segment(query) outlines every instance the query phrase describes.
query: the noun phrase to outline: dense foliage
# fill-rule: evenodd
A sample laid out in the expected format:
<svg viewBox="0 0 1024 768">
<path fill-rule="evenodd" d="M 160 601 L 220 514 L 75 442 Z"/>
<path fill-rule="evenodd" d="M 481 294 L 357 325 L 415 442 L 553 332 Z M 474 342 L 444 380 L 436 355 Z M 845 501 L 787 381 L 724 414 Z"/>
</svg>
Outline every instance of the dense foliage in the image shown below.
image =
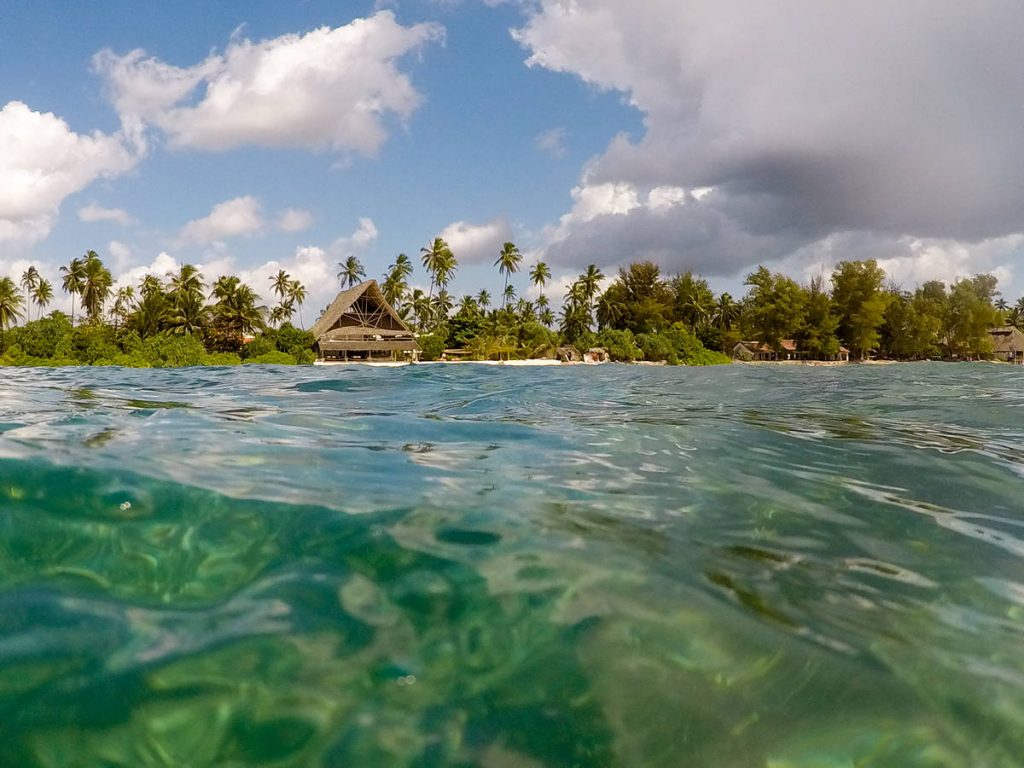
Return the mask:
<svg viewBox="0 0 1024 768">
<path fill-rule="evenodd" d="M 192 265 L 186 265 L 163 281 L 151 274 L 144 277 L 138 287 L 126 286 L 114 291 L 112 275 L 94 250 L 62 267 L 62 290 L 79 299 L 80 323 L 75 325 L 74 304 L 71 318 L 59 312 L 11 328 L 24 315 L 30 299 L 40 312 L 52 301 L 52 289 L 33 267 L 26 271 L 21 282 L 25 295 L 19 294 L 10 278 L 0 278 L 0 365 L 117 365 L 133 367 L 170 367 L 200 365 L 235 365 L 243 362 L 284 364 L 311 363 L 314 358 L 312 334 L 295 328 L 287 321 L 306 297 L 305 288 L 280 271 L 271 285 L 281 302 L 271 312 L 259 304 L 259 295 L 233 275 L 218 278 L 207 293 L 202 274 Z M 280 327 L 268 326 L 267 319 Z"/>
<path fill-rule="evenodd" d="M 815 278 L 807 285 L 762 266 L 746 275 L 747 294 L 737 301 L 728 293 L 715 294 L 705 279 L 689 271 L 666 277 L 652 261 L 636 262 L 620 268 L 611 280 L 593 263 L 568 287 L 557 316 L 544 290 L 553 276 L 547 265 L 537 261 L 527 271 L 537 298 L 519 298 L 512 281 L 524 258 L 515 243 L 504 243 L 494 263 L 505 285 L 498 302 L 486 290 L 456 298 L 447 291 L 458 268 L 457 258 L 443 238 L 436 238 L 419 252 L 430 283 L 428 292 L 408 287 L 415 264 L 400 253 L 381 279 L 381 290 L 408 325 L 416 331 L 424 361 L 455 354 L 470 359 L 574 358 L 598 346 L 614 361 L 701 365 L 724 363 L 739 341 L 753 342 L 778 351 L 793 343 L 805 358 L 835 359 L 844 344 L 856 359 L 876 355 L 898 359 L 946 358 L 975 359 L 991 354 L 990 327 L 1006 323 L 1024 328 L 1024 298 L 1011 308 L 998 294 L 995 277 L 980 274 L 948 285 L 932 280 L 910 292 L 891 284 L 875 260 L 840 262 L 829 279 Z M 305 287 L 281 270 L 269 280 L 278 303 L 269 309 L 254 290 L 234 276 L 220 276 L 208 287 L 196 266 L 186 264 L 163 279 L 147 274 L 138 286 L 115 287 L 110 273 L 94 250 L 62 267 L 61 289 L 78 299 L 79 315 L 41 314 L 53 297 L 52 285 L 30 266 L 18 284 L 0 277 L 0 363 L 33 365 L 100 364 L 151 366 L 254 363 L 291 364 L 314 361 L 315 338 L 290 323 L 308 296 Z M 366 278 L 366 271 L 356 256 L 339 263 L 338 282 L 346 288 Z M 18 326 L 35 305 L 37 319 Z"/>
</svg>

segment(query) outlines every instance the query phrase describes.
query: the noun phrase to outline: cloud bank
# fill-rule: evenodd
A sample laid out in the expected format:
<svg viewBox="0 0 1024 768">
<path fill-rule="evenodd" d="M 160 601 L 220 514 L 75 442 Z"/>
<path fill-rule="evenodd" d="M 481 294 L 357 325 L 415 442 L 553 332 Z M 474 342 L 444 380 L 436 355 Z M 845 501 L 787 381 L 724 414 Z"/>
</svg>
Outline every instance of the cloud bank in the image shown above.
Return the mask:
<svg viewBox="0 0 1024 768">
<path fill-rule="evenodd" d="M 548 255 L 552 261 L 580 266 L 603 254 L 611 260 L 651 257 L 674 269 L 690 265 L 708 274 L 729 274 L 844 235 L 873 243 L 865 252 L 880 256 L 889 251 L 920 260 L 935 259 L 932 247 L 906 248 L 908 242 L 955 244 L 969 255 L 951 263 L 971 269 L 973 253 L 1013 244 L 1024 220 L 1024 103 L 1019 96 L 1024 70 L 1018 42 L 1024 33 L 1024 16 L 1011 0 L 992 0 L 983 12 L 954 0 L 837 0 L 819 5 L 789 0 L 768 4 L 751 0 L 653 0 L 639 5 L 629 0 L 538 0 L 514 36 L 529 52 L 528 65 L 573 75 L 598 88 L 619 91 L 644 117 L 644 134 L 637 138 L 618 136 L 584 172 L 575 200 L 616 189 L 621 205 L 588 217 L 573 211 L 557 226 Z M 658 200 L 657 189 L 686 190 L 677 200 Z"/>
<path fill-rule="evenodd" d="M 73 131 L 64 120 L 51 113 L 36 112 L 20 101 L 10 101 L 0 109 L 0 243 L 7 241 L 33 242 L 45 238 L 50 232 L 61 205 L 65 199 L 100 178 L 110 178 L 125 173 L 135 166 L 145 150 L 144 144 L 122 132 L 110 135 L 99 132 L 80 134 Z"/>
</svg>

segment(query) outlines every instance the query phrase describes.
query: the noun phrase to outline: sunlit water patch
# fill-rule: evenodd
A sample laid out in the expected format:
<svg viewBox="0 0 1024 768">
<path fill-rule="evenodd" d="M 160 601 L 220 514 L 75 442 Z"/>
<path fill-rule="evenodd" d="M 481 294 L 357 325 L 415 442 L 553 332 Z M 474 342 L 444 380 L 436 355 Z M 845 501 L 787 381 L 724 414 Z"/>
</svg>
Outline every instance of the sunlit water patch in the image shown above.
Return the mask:
<svg viewBox="0 0 1024 768">
<path fill-rule="evenodd" d="M 890 367 L 668 369 L 612 366 L 533 369 L 425 366 L 394 369 L 3 370 L 0 383 L 0 766 L 703 766 L 729 768 L 1020 766 L 1024 745 L 1024 371 L 995 366 L 922 364 Z"/>
</svg>

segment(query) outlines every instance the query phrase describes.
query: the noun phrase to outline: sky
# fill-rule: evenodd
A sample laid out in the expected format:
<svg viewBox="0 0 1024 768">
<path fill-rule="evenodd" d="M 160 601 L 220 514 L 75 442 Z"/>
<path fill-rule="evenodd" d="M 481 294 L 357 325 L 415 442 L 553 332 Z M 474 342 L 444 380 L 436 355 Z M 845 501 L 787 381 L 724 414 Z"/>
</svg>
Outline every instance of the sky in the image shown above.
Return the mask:
<svg viewBox="0 0 1024 768">
<path fill-rule="evenodd" d="M 654 260 L 669 274 L 692 268 L 718 289 L 741 294 L 744 276 L 760 264 L 806 280 L 847 259 L 875 258 L 902 287 L 989 271 L 1011 301 L 1024 291 L 1024 16 L 1016 0 L 988 0 L 980 5 L 953 0 L 644 0 L 403 0 L 381 1 L 255 0 L 246 3 L 4 0 L 0 7 L 0 273 L 17 278 L 32 263 L 59 287 L 59 266 L 91 249 L 99 253 L 122 285 L 192 262 L 212 281 L 222 273 L 238 274 L 269 300 L 269 276 L 282 268 L 307 285 L 312 315 L 338 290 L 338 262 L 354 254 L 377 279 L 401 251 L 413 257 L 436 236 L 446 237 L 461 264 L 451 292 L 500 291 L 502 280 L 492 265 L 504 240 L 515 241 L 527 258 L 514 282 L 521 295 L 532 295 L 524 269 L 539 258 L 550 264 L 557 294 L 591 262 L 609 274 L 632 260 Z M 419 268 L 412 283 L 426 287 L 428 280 Z"/>
</svg>

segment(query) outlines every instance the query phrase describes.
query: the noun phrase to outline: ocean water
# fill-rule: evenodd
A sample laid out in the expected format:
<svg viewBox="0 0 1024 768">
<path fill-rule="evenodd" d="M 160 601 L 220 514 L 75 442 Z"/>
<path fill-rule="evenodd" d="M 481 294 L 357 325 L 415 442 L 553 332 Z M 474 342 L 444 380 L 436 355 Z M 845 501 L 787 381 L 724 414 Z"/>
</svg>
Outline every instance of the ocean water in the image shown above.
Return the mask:
<svg viewBox="0 0 1024 768">
<path fill-rule="evenodd" d="M 481 766 L 485 768 L 627 766 L 736 768 L 1003 767 L 1024 765 L 1024 370 L 992 365 L 911 364 L 902 366 L 665 368 L 610 366 L 531 369 L 477 366 L 197 369 L 165 370 L 76 369 L 0 371 L 0 766 Z"/>
</svg>

